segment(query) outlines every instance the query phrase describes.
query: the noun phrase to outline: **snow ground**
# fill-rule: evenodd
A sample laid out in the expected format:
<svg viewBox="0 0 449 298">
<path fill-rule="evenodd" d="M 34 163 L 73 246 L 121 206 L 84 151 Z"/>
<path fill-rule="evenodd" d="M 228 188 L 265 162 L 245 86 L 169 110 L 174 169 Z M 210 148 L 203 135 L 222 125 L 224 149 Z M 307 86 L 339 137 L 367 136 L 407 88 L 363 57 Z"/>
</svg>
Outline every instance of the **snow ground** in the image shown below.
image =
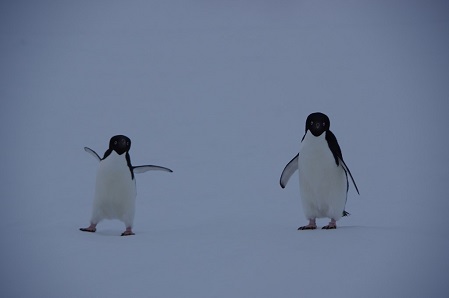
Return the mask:
<svg viewBox="0 0 449 298">
<path fill-rule="evenodd" d="M 443 1 L 244 1 L 2 1 L 0 5 L 1 123 L 2 204 L 0 222 L 4 233 L 0 253 L 1 297 L 327 297 L 449 297 L 449 241 L 445 214 L 449 208 L 447 140 L 449 84 L 449 5 Z M 307 114 L 317 111 L 326 113 L 361 192 L 360 198 L 351 188 L 347 208 L 352 215 L 340 221 L 338 230 L 297 232 L 296 228 L 306 222 L 301 211 L 296 175 L 283 191 L 277 183 L 284 165 L 297 153 Z M 95 235 L 77 231 L 88 223 L 95 179 L 96 161 L 82 150 L 85 145 L 103 153 L 111 135 L 127 134 L 133 141 L 131 156 L 134 165 L 150 163 L 170 167 L 175 173 L 150 172 L 137 176 L 138 198 L 134 237 L 118 237 L 124 228 L 120 222 L 111 221 L 100 224 Z"/>
</svg>

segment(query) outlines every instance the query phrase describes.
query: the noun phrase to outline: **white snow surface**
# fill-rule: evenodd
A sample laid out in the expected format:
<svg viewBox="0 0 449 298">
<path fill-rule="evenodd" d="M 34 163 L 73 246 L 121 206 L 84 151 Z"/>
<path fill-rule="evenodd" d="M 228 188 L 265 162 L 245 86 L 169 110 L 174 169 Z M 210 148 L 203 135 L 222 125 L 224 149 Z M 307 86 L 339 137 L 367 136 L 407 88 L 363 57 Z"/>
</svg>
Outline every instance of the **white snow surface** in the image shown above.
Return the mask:
<svg viewBox="0 0 449 298">
<path fill-rule="evenodd" d="M 449 124 L 449 2 L 404 0 L 236 1 L 7 1 L 0 2 L 0 52 L 1 210 L 0 297 L 449 297 L 449 237 L 447 215 L 449 208 L 448 132 Z M 352 216 L 340 219 L 337 230 L 296 231 L 297 227 L 307 223 L 301 209 L 297 179 L 292 179 L 286 189 L 279 187 L 279 177 L 286 163 L 297 153 L 307 115 L 317 111 L 326 113 L 362 195 L 358 196 L 351 185 L 347 207 Z M 125 133 L 133 142 L 130 154 L 134 165 L 153 164 L 171 168 L 174 173 L 152 172 L 137 175 L 136 236 L 119 237 L 125 226 L 116 220 L 100 223 L 95 234 L 78 231 L 89 223 L 98 163 L 82 149 L 86 145 L 103 155 L 111 136 Z M 324 226 L 328 221 L 322 218 L 317 225 Z"/>
</svg>

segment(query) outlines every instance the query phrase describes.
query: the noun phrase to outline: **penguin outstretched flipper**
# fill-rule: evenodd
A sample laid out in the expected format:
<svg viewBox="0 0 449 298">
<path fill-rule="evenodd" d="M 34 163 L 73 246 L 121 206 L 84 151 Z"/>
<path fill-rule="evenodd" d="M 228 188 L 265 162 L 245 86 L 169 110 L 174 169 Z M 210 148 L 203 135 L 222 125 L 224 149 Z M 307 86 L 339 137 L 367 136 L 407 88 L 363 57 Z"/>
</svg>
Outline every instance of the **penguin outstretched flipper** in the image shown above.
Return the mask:
<svg viewBox="0 0 449 298">
<path fill-rule="evenodd" d="M 133 172 L 137 174 L 144 173 L 148 171 L 157 171 L 174 172 L 170 169 L 165 167 L 153 165 L 142 165 L 140 166 L 133 166 Z"/>
<path fill-rule="evenodd" d="M 281 175 L 280 180 L 280 184 L 282 188 L 285 188 L 290 178 L 298 169 L 298 162 L 299 152 L 285 167 Z"/>
<path fill-rule="evenodd" d="M 88 153 L 90 154 L 99 161 L 101 161 L 101 158 L 100 157 L 94 150 L 87 147 L 84 147 L 84 150 Z"/>
</svg>

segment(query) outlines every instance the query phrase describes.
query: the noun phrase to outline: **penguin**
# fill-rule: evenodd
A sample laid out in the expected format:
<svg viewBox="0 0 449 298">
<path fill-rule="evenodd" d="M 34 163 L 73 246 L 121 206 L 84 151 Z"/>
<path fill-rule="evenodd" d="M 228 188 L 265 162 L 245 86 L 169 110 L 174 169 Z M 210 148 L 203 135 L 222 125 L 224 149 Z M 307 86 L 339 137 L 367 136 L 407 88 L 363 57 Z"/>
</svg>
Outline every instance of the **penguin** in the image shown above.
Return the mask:
<svg viewBox="0 0 449 298">
<path fill-rule="evenodd" d="M 99 165 L 96 178 L 96 183 L 92 214 L 89 227 L 79 229 L 85 232 L 95 232 L 97 224 L 104 219 L 117 219 L 121 221 L 125 224 L 126 230 L 120 235 L 124 236 L 135 235 L 132 230 L 135 211 L 136 189 L 135 174 L 153 170 L 158 170 L 168 172 L 173 172 L 172 170 L 161 166 L 150 165 L 132 166 L 129 152 L 131 145 L 131 141 L 127 136 L 121 135 L 117 135 L 110 138 L 109 147 L 105 152 L 102 159 L 93 149 L 86 147 L 83 149 L 99 161 Z"/>
<path fill-rule="evenodd" d="M 308 115 L 305 125 L 305 133 L 301 141 L 300 151 L 285 167 L 280 178 L 280 187 L 285 188 L 291 176 L 298 170 L 301 201 L 305 217 L 310 221 L 307 225 L 299 227 L 298 230 L 313 230 L 317 228 L 316 221 L 317 218 L 330 218 L 330 223 L 322 228 L 325 229 L 337 229 L 336 223 L 341 217 L 349 215 L 345 208 L 349 186 L 349 176 L 358 194 L 360 194 L 354 179 L 348 167 L 343 159 L 342 152 L 335 136 L 330 129 L 330 121 L 327 115 L 318 112 Z"/>
</svg>

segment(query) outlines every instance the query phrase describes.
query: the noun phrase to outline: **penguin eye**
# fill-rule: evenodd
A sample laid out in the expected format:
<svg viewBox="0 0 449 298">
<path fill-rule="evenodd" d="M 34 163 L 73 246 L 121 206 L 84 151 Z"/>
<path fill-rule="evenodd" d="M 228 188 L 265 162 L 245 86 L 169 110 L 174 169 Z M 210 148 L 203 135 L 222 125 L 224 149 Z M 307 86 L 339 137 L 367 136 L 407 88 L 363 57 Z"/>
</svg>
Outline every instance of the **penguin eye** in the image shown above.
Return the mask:
<svg viewBox="0 0 449 298">
<path fill-rule="evenodd" d="M 117 145 L 118 142 L 116 141 L 114 141 L 114 145 Z"/>
<path fill-rule="evenodd" d="M 311 127 L 314 123 L 312 120 L 310 123 Z"/>
<path fill-rule="evenodd" d="M 323 127 L 327 124 L 325 122 L 322 123 Z"/>
<path fill-rule="evenodd" d="M 126 145 L 129 146 L 129 142 L 126 142 Z"/>
</svg>

